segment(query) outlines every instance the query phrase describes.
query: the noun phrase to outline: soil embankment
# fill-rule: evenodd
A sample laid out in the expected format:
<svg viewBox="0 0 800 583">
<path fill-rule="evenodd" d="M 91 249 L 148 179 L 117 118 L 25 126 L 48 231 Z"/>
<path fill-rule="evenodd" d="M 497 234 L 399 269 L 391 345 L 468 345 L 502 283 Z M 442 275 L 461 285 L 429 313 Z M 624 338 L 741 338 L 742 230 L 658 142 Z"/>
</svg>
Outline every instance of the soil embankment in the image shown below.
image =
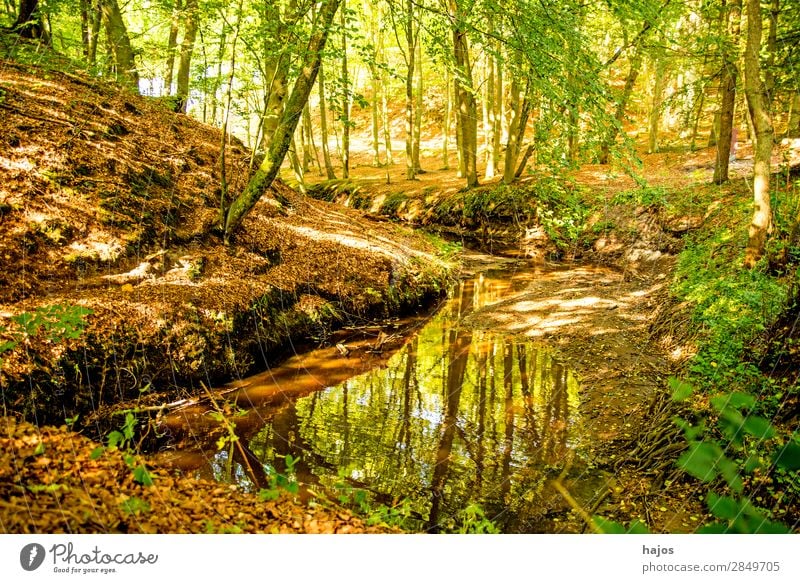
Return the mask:
<svg viewBox="0 0 800 583">
<path fill-rule="evenodd" d="M 39 421 L 55 422 L 130 398 L 144 399 L 157 388 L 173 394 L 246 374 L 293 339 L 326 334 L 330 327 L 413 307 L 445 288 L 449 269 L 430 240 L 395 225 L 367 220 L 360 212 L 306 199 L 278 181 L 248 217 L 230 246 L 223 246 L 215 231 L 221 200 L 230 200 L 244 186 L 250 166 L 249 153 L 235 140 L 226 143 L 224 175 L 221 163 L 222 135 L 218 130 L 169 111 L 164 104 L 89 78 L 4 61 L 0 63 L 0 134 L 4 143 L 0 169 L 0 311 L 7 334 L 17 333 L 15 349 L 2 354 L 5 407 Z M 53 335 L 21 328 L 11 318 L 22 313 L 42 315 L 48 306 L 78 306 L 91 310 L 82 335 L 53 343 Z"/>
</svg>

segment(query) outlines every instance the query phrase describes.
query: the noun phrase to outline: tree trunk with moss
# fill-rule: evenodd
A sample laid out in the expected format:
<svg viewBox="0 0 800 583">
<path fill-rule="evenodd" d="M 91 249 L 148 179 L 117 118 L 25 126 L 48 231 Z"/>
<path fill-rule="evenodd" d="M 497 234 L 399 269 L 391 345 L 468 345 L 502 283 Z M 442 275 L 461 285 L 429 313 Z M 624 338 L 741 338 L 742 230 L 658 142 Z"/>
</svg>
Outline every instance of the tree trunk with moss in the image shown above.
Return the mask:
<svg viewBox="0 0 800 583">
<path fill-rule="evenodd" d="M 267 155 L 240 195 L 235 199 L 228 210 L 224 227 L 224 238 L 226 243 L 230 241 L 231 235 L 273 182 L 278 173 L 289 148 L 295 131 L 319 71 L 322 55 L 330 28 L 340 4 L 341 0 L 323 0 L 317 20 L 302 61 L 299 68 L 298 75 L 286 104 L 281 120 L 276 129 Z"/>
<path fill-rule="evenodd" d="M 760 0 L 748 0 L 747 5 L 748 16 L 747 31 L 747 40 L 744 57 L 745 93 L 754 128 L 754 163 L 753 178 L 754 212 L 750 227 L 744 263 L 746 268 L 753 268 L 766 251 L 766 244 L 771 225 L 772 217 L 770 199 L 770 164 L 773 145 L 774 132 L 766 89 L 762 79 L 759 55 L 761 47 L 762 23 Z"/>
</svg>

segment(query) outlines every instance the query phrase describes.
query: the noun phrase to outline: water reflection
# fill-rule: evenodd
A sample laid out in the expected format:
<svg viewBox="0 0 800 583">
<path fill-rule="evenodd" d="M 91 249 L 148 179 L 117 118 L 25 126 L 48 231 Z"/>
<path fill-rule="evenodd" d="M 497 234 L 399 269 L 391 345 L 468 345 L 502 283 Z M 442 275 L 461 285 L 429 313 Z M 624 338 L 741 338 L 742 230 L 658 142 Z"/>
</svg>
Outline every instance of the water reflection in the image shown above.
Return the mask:
<svg viewBox="0 0 800 583">
<path fill-rule="evenodd" d="M 393 356 L 376 367 L 326 388 L 310 387 L 306 378 L 298 391 L 285 383 L 279 393 L 254 385 L 235 399 L 241 405 L 249 399 L 252 408 L 236 422 L 242 447 L 210 452 L 208 457 L 184 458 L 182 462 L 203 475 L 246 482 L 247 466 L 259 466 L 253 477 L 258 485 L 267 470 L 283 471 L 286 455 L 301 459 L 295 468 L 298 480 L 310 487 L 332 491 L 343 482 L 366 491 L 380 504 L 408 498 L 421 525 L 434 532 L 454 522 L 460 510 L 477 501 L 489 515 L 509 531 L 536 529 L 548 505 L 544 488 L 548 471 L 555 472 L 578 442 L 578 385 L 570 370 L 552 356 L 548 349 L 530 342 L 460 325 L 464 317 L 477 308 L 500 299 L 514 290 L 509 281 L 482 276 L 462 282 L 446 305 Z"/>
</svg>

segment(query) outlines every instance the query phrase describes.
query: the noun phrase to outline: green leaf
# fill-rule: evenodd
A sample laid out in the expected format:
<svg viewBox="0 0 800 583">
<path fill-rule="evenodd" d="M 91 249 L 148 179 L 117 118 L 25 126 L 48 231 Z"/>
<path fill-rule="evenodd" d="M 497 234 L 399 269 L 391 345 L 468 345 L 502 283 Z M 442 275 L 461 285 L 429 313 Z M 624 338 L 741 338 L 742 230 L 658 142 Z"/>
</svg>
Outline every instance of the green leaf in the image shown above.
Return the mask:
<svg viewBox="0 0 800 583">
<path fill-rule="evenodd" d="M 684 433 L 686 440 L 691 442 L 697 439 L 705 430 L 705 424 L 703 423 L 693 426 L 688 422 L 678 417 L 674 417 L 673 420 L 676 424 Z"/>
<path fill-rule="evenodd" d="M 719 459 L 718 464 L 719 470 L 731 489 L 738 493 L 743 492 L 744 485 L 741 478 L 739 466 L 728 458 L 723 456 Z"/>
<path fill-rule="evenodd" d="M 748 393 L 740 392 L 735 392 L 728 395 L 728 404 L 733 407 L 740 409 L 745 408 L 749 409 L 755 406 L 756 402 L 756 397 Z"/>
<path fill-rule="evenodd" d="M 148 487 L 153 485 L 153 481 L 152 477 L 144 465 L 141 464 L 135 468 L 133 473 L 135 481 L 143 485 Z"/>
<path fill-rule="evenodd" d="M 672 392 L 672 400 L 676 402 L 682 402 L 691 396 L 694 390 L 693 386 L 674 377 L 670 377 L 668 381 L 669 386 Z"/>
<path fill-rule="evenodd" d="M 105 448 L 102 446 L 97 446 L 90 454 L 90 459 L 93 460 L 97 460 L 105 452 Z"/>
<path fill-rule="evenodd" d="M 707 498 L 707 504 L 711 513 L 718 518 L 728 520 L 732 520 L 741 514 L 741 507 L 737 501 L 730 497 L 724 496 L 720 496 L 713 492 L 709 492 Z"/>
<path fill-rule="evenodd" d="M 716 444 L 705 442 L 692 442 L 687 450 L 683 453 L 678 460 L 677 465 L 691 475 L 705 482 L 708 482 L 716 478 L 719 472 L 717 465 L 723 454 Z"/>
<path fill-rule="evenodd" d="M 744 463 L 744 471 L 747 473 L 751 473 L 757 468 L 761 466 L 761 462 L 760 458 L 756 455 L 749 455 L 746 459 Z"/>
<path fill-rule="evenodd" d="M 33 453 L 33 455 L 40 455 L 44 453 L 45 451 L 45 447 L 43 442 L 39 442 Z"/>
<path fill-rule="evenodd" d="M 617 522 L 612 521 L 596 515 L 592 519 L 603 534 L 625 534 L 627 531 L 623 525 Z"/>
<path fill-rule="evenodd" d="M 280 490 L 276 488 L 269 489 L 261 489 L 258 494 L 259 498 L 263 501 L 272 501 L 277 499 L 280 495 Z"/>
<path fill-rule="evenodd" d="M 136 514 L 150 511 L 150 506 L 148 502 L 137 497 L 133 496 L 128 498 L 120 503 L 121 509 L 127 514 Z"/>
<path fill-rule="evenodd" d="M 107 437 L 107 444 L 110 449 L 115 449 L 124 441 L 124 437 L 122 433 L 118 431 L 114 430 L 109 433 Z"/>
<path fill-rule="evenodd" d="M 648 528 L 645 524 L 638 520 L 634 520 L 630 525 L 628 529 L 628 534 L 649 534 L 650 532 Z"/>
<path fill-rule="evenodd" d="M 759 439 L 769 439 L 775 436 L 775 431 L 772 425 L 768 420 L 761 417 L 750 415 L 744 421 L 742 428 L 745 432 Z"/>
<path fill-rule="evenodd" d="M 774 461 L 777 466 L 786 470 L 793 471 L 800 469 L 800 444 L 793 442 L 789 442 L 775 456 Z"/>
<path fill-rule="evenodd" d="M 696 531 L 699 534 L 725 534 L 729 532 L 729 528 L 728 525 L 721 523 L 712 523 L 702 527 Z"/>
<path fill-rule="evenodd" d="M 126 413 L 125 421 L 123 425 L 123 432 L 125 439 L 129 441 L 133 439 L 135 432 L 135 428 L 137 423 L 134 415 L 130 412 Z"/>
</svg>

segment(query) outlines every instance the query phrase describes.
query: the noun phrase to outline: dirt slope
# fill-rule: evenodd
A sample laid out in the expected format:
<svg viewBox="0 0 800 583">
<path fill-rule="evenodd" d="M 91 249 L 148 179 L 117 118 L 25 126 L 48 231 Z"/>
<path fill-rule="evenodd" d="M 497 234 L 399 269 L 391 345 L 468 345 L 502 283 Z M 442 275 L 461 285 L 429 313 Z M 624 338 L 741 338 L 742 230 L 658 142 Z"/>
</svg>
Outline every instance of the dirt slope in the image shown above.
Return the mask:
<svg viewBox="0 0 800 583">
<path fill-rule="evenodd" d="M 305 199 L 281 183 L 274 185 L 288 205 L 277 205 L 274 196 L 266 196 L 244 223 L 233 244 L 225 248 L 213 229 L 219 215 L 221 132 L 175 113 L 157 100 L 139 96 L 104 82 L 0 59 L 0 326 L 5 326 L 4 341 L 16 328 L 10 317 L 51 305 L 78 305 L 92 310 L 85 333 L 79 338 L 55 344 L 39 333 L 21 338 L 15 351 L 2 354 L 6 403 L 12 410 L 54 421 L 122 399 L 139 396 L 142 389 L 187 387 L 242 375 L 291 338 L 324 332 L 333 324 L 404 308 L 440 291 L 448 270 L 429 241 L 394 225 L 366 220 L 357 212 Z M 227 145 L 225 175 L 230 199 L 245 183 L 249 169 L 248 153 L 235 141 Z"/>
</svg>

